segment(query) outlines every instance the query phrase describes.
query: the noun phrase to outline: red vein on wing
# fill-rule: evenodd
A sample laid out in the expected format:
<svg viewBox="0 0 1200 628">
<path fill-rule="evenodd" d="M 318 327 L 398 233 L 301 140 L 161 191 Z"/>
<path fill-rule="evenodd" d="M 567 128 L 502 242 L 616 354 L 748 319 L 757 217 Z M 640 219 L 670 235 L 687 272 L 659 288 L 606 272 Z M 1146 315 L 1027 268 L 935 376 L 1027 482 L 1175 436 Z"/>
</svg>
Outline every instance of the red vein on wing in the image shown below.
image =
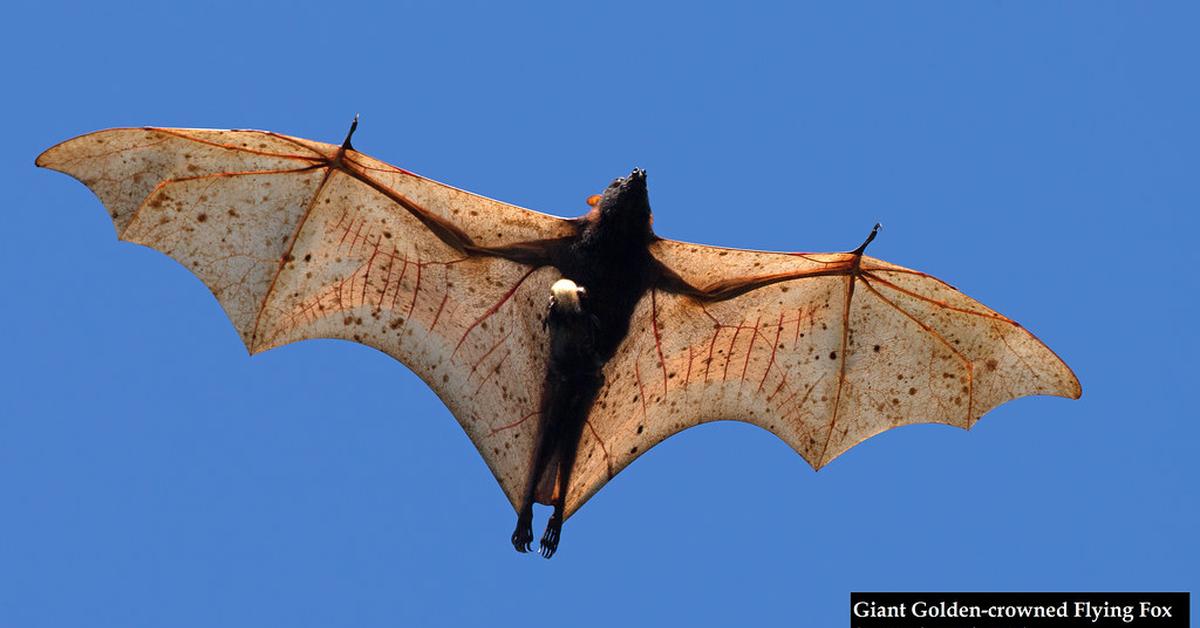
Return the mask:
<svg viewBox="0 0 1200 628">
<path fill-rule="evenodd" d="M 1012 325 L 1019 326 L 1016 322 L 998 314 L 978 311 L 955 306 L 943 301 L 931 298 L 897 285 L 887 280 L 872 273 L 864 273 L 864 275 L 894 290 L 902 293 L 914 298 L 942 308 L 962 313 L 1004 322 Z"/>
<path fill-rule="evenodd" d="M 345 227 L 345 229 L 342 233 L 342 236 L 339 240 L 337 248 L 340 252 L 341 247 L 344 243 L 346 239 L 349 235 L 351 230 L 354 228 L 355 221 L 352 217 L 350 221 Z"/>
<path fill-rule="evenodd" d="M 348 152 L 345 160 L 362 169 L 377 172 L 393 174 L 400 174 L 414 177 L 426 181 L 432 181 L 432 180 L 402 168 L 383 162 L 378 162 L 384 164 L 385 167 L 371 166 L 365 164 L 359 160 L 351 158 Z"/>
<path fill-rule="evenodd" d="M 501 299 L 491 306 L 477 319 L 467 328 L 458 342 L 451 356 L 453 358 L 461 347 L 472 330 L 485 320 L 493 315 L 511 298 L 524 282 L 537 268 L 531 267 L 527 271 L 502 297 Z"/>
<path fill-rule="evenodd" d="M 663 387 L 664 395 L 667 390 L 668 380 L 668 376 L 666 364 L 661 344 L 661 338 L 657 322 L 657 307 L 656 300 L 657 288 L 651 288 L 652 315 L 651 320 L 653 333 L 660 367 L 662 371 L 663 379 Z"/>
<path fill-rule="evenodd" d="M 823 462 L 836 427 L 840 405 L 841 398 L 845 380 L 845 372 L 849 331 L 849 311 L 854 289 L 854 276 L 850 275 L 846 279 L 847 283 L 842 318 L 842 330 L 839 354 L 838 379 L 831 416 L 829 429 L 820 455 L 817 463 Z"/>
<path fill-rule="evenodd" d="M 133 224 L 137 221 L 143 207 L 166 187 L 176 183 L 207 179 L 213 179 L 242 176 L 259 175 L 294 174 L 308 171 L 321 167 L 321 164 L 292 169 L 283 169 L 248 171 L 224 172 L 165 179 L 161 181 L 154 187 L 134 210 L 125 226 L 117 237 L 123 240 L 125 235 Z"/>
<path fill-rule="evenodd" d="M 261 131 L 259 132 L 272 137 L 281 140 L 308 151 L 312 152 L 320 158 L 328 158 L 323 153 L 307 145 L 295 138 L 269 131 Z"/>
<path fill-rule="evenodd" d="M 106 134 L 113 130 L 108 130 L 88 134 L 67 140 L 49 148 L 38 157 L 34 164 L 40 167 L 48 167 L 57 170 L 56 166 L 63 166 L 85 160 L 95 160 L 134 150 L 144 150 L 169 142 L 170 138 L 163 138 L 153 142 L 80 155 L 69 159 L 55 158 L 46 156 L 60 148 L 84 138 L 94 138 L 95 135 Z M 118 129 L 116 130 L 131 131 L 144 130 L 146 129 Z M 48 157 L 43 162 L 43 157 Z"/>
<path fill-rule="evenodd" d="M 810 397 L 812 392 L 815 388 L 822 380 L 825 374 L 823 374 L 810 385 L 801 399 L 793 405 L 793 406 L 798 417 L 799 415 L 799 411 L 808 400 Z M 781 402 L 780 407 L 782 407 L 786 402 L 791 400 L 794 396 L 794 394 L 783 402 Z"/>
<path fill-rule="evenodd" d="M 1001 341 L 1009 350 L 1025 367 L 1034 377 L 1036 379 L 1042 379 L 1040 375 L 1025 359 L 1021 354 L 1015 350 L 1009 342 L 1005 334 L 998 334 L 998 336 Z"/>
<path fill-rule="evenodd" d="M 775 389 L 766 397 L 765 401 L 769 404 L 774 397 L 786 386 L 788 385 L 788 381 L 787 377 L 790 372 L 790 366 L 781 377 L 779 383 Z"/>
<path fill-rule="evenodd" d="M 314 191 L 313 195 L 303 213 L 292 234 L 282 259 L 288 259 L 291 255 L 299 236 L 312 213 L 318 199 L 324 190 L 334 171 L 330 168 L 325 173 Z M 256 314 L 253 330 L 251 334 L 251 352 L 257 347 L 262 316 L 268 302 L 272 295 L 281 272 L 286 268 L 286 263 L 280 262 L 269 284 Z"/>
<path fill-rule="evenodd" d="M 384 284 L 379 293 L 379 299 L 376 308 L 377 311 L 382 310 L 385 296 L 391 282 L 391 278 L 395 262 L 395 256 L 384 253 L 388 259 L 387 266 L 385 270 L 385 279 Z M 378 253 L 379 249 L 379 241 L 377 241 L 374 255 Z"/>
<path fill-rule="evenodd" d="M 715 302 L 724 301 L 761 288 L 778 283 L 798 280 L 799 279 L 851 275 L 858 272 L 853 265 L 853 258 L 824 263 L 831 268 L 795 270 L 768 274 L 746 278 L 742 277 L 725 279 L 703 286 L 699 290 L 709 302 Z"/>
<path fill-rule="evenodd" d="M 953 287 L 943 281 L 923 272 L 905 268 L 877 266 L 864 265 L 860 268 L 864 272 L 890 272 L 913 275 L 924 278 L 933 279 L 953 289 Z"/>
<path fill-rule="evenodd" d="M 610 480 L 613 476 L 611 458 L 606 446 L 589 419 L 585 419 L 585 424 L 596 440 L 602 452 L 606 465 L 608 477 Z"/>
<path fill-rule="evenodd" d="M 193 137 L 175 129 L 151 127 L 145 129 L 180 138 L 189 141 L 227 150 L 263 156 L 287 159 L 309 161 L 324 161 L 328 159 L 325 155 L 306 156 L 258 150 L 240 146 L 233 146 L 210 140 Z M 225 132 L 239 133 L 262 134 L 261 132 L 247 131 L 227 131 Z"/>
<path fill-rule="evenodd" d="M 530 418 L 541 414 L 541 411 L 534 411 L 524 416 L 517 421 L 494 428 L 491 429 L 489 435 L 494 435 L 502 431 L 517 427 Z"/>
<path fill-rule="evenodd" d="M 716 342 L 720 332 L 723 328 L 718 325 L 715 329 L 709 346 L 708 355 L 705 364 L 705 382 L 709 382 L 709 375 L 713 358 L 713 354 Z"/>
<path fill-rule="evenodd" d="M 764 371 L 763 376 L 758 387 L 757 392 L 761 392 L 766 379 L 769 374 L 771 369 L 774 364 L 779 341 L 783 328 L 783 313 L 781 312 L 779 317 L 779 321 L 777 324 L 777 333 L 772 344 L 772 349 L 768 364 Z"/>
<path fill-rule="evenodd" d="M 731 340 L 725 359 L 722 381 L 727 381 L 727 376 L 728 368 L 733 358 L 736 341 L 738 336 L 745 325 L 745 316 L 736 328 Z"/>
<path fill-rule="evenodd" d="M 693 347 L 689 343 L 688 348 L 688 359 L 686 373 L 684 379 L 684 394 L 686 399 L 687 392 L 690 382 L 690 377 L 692 370 L 692 364 L 694 359 L 693 352 Z"/>
<path fill-rule="evenodd" d="M 967 377 L 968 395 L 966 424 L 969 428 L 973 410 L 974 377 L 973 372 L 973 363 L 944 337 L 931 327 L 920 320 L 901 306 L 885 296 L 872 286 L 871 282 L 864 277 L 863 281 L 865 286 L 881 300 L 899 312 L 918 326 L 930 336 L 938 341 L 955 355 L 962 363 Z"/>
<path fill-rule="evenodd" d="M 449 297 L 449 293 L 447 291 L 444 295 L 438 308 L 431 324 L 428 331 L 432 332 L 436 326 L 439 320 L 446 303 Z"/>
<path fill-rule="evenodd" d="M 640 374 L 640 362 L 635 361 L 635 376 L 639 390 L 639 397 L 641 404 L 643 419 L 647 417 L 646 397 L 642 380 Z"/>
<path fill-rule="evenodd" d="M 379 240 L 374 244 L 372 253 L 366 263 L 364 274 L 362 290 L 360 300 L 364 305 L 366 302 L 366 297 L 369 284 L 369 276 L 375 259 L 379 251 Z"/>
<path fill-rule="evenodd" d="M 359 222 L 358 227 L 355 231 L 354 237 L 351 241 L 348 251 L 352 254 L 360 238 L 363 228 L 366 224 L 366 219 Z"/>
<path fill-rule="evenodd" d="M 751 338 L 750 345 L 747 350 L 742 372 L 739 380 L 744 383 L 748 368 L 748 364 L 753 352 L 755 342 L 759 334 L 759 326 L 761 323 L 761 313 L 760 313 L 753 328 L 753 332 Z"/>
<path fill-rule="evenodd" d="M 389 310 L 395 310 L 396 303 L 402 288 L 404 278 L 406 274 L 410 262 L 405 252 L 402 257 L 403 265 L 399 276 L 397 280 L 397 285 L 389 306 Z"/>
<path fill-rule="evenodd" d="M 480 383 L 476 390 L 474 391 L 473 396 L 478 394 L 486 383 L 495 375 L 499 373 L 500 368 L 512 353 L 511 349 L 503 355 L 494 367 L 490 369 L 486 377 Z"/>
<path fill-rule="evenodd" d="M 820 260 L 811 256 L 816 255 L 821 255 L 821 253 L 792 252 L 794 253 L 787 253 L 788 256 L 798 257 L 817 264 L 828 265 L 840 263 L 845 260 L 828 261 Z"/>
<path fill-rule="evenodd" d="M 416 279 L 411 302 L 408 311 L 407 316 L 411 316 L 415 308 L 420 288 L 423 264 L 418 260 L 416 264 Z"/>
<path fill-rule="evenodd" d="M 487 358 L 494 351 L 502 344 L 506 342 L 513 332 L 511 329 L 509 332 L 502 337 L 482 356 L 474 364 L 468 374 L 468 378 L 475 373 L 477 369 Z"/>
</svg>

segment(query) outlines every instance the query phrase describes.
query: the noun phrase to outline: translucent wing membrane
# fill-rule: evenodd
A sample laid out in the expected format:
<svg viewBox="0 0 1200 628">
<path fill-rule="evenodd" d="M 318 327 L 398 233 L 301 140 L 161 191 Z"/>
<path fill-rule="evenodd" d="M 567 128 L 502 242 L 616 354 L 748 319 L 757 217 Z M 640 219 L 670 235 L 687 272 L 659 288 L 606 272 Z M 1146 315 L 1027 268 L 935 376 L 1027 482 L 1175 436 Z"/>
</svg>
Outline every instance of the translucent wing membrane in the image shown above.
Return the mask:
<svg viewBox="0 0 1200 628">
<path fill-rule="evenodd" d="M 738 294 L 712 302 L 655 289 L 639 302 L 625 344 L 605 369 L 606 385 L 590 418 L 566 506 L 571 513 L 636 457 L 673 434 L 705 421 L 744 420 L 775 433 L 818 469 L 866 438 L 900 425 L 935 422 L 968 428 L 990 409 L 1015 397 L 1038 394 L 1079 397 L 1079 382 L 1061 360 L 1025 329 L 930 276 L 865 256 L 856 267 L 854 254 L 781 254 L 717 248 L 662 240 L 651 246 L 656 259 L 690 285 L 708 293 Z"/>
<path fill-rule="evenodd" d="M 218 299 L 252 354 L 306 338 L 339 338 L 373 346 L 406 364 L 436 391 L 462 425 L 515 505 L 523 489 L 537 422 L 531 419 L 539 406 L 539 383 L 544 375 L 546 338 L 540 322 L 547 287 L 558 277 L 552 268 L 536 269 L 497 257 L 466 256 L 460 245 L 493 246 L 564 236 L 572 232 L 566 221 L 463 192 L 332 145 L 256 131 L 161 129 L 116 129 L 78 137 L 46 151 L 36 163 L 72 175 L 94 191 L 107 208 L 120 237 L 165 252 L 198 275 Z M 442 223 L 467 226 L 459 232 L 436 232 Z"/>
<path fill-rule="evenodd" d="M 340 338 L 374 347 L 405 363 L 438 393 L 475 444 L 516 508 L 530 472 L 548 350 L 542 316 L 557 269 L 529 261 L 528 252 L 576 234 L 571 222 L 457 190 L 338 146 L 264 132 L 145 128 L 101 131 L 70 140 L 43 153 L 36 163 L 74 176 L 99 195 L 120 237 L 165 252 L 195 273 L 219 300 L 251 354 L 307 338 Z M 1079 397 L 1079 383 L 1064 363 L 1024 328 L 928 275 L 855 254 L 783 254 L 719 248 L 658 239 L 649 248 L 667 274 L 639 300 L 624 344 L 604 367 L 605 384 L 587 420 L 566 500 L 568 516 L 637 456 L 678 431 L 709 420 L 743 420 L 769 429 L 818 468 L 866 438 L 895 426 L 931 421 L 968 428 L 990 409 L 1017 396 L 1040 394 Z"/>
</svg>

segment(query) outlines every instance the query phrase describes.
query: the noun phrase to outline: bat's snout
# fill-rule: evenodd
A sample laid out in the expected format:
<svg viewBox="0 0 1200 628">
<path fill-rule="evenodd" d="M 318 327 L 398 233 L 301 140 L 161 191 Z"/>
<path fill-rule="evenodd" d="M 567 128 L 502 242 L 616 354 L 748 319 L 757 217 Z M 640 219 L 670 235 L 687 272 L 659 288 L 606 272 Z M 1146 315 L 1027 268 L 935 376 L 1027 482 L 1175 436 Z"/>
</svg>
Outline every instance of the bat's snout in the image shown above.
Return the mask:
<svg viewBox="0 0 1200 628">
<path fill-rule="evenodd" d="M 634 168 L 627 176 L 614 179 L 608 186 L 610 190 L 619 190 L 624 191 L 639 188 L 644 189 L 646 186 L 646 171 L 641 168 Z"/>
</svg>

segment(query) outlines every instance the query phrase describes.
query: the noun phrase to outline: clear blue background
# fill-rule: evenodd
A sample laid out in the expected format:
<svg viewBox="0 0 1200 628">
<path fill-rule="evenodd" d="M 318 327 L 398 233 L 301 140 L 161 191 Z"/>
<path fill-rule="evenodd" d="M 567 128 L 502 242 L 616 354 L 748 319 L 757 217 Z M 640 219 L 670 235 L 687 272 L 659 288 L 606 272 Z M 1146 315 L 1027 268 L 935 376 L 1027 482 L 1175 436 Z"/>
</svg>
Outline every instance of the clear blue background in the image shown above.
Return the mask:
<svg viewBox="0 0 1200 628">
<path fill-rule="evenodd" d="M 2 36 L 3 212 L 0 282 L 0 627 L 120 627 L 488 625 L 846 625 L 850 590 L 1195 589 L 1200 582 L 1196 385 L 1197 83 L 1197 5 L 1158 3 L 895 3 L 730 9 L 687 4 L 592 7 L 314 3 L 294 6 L 245 1 L 199 5 L 25 3 L 6 7 Z M 86 189 L 62 175 L 33 168 L 34 155 L 65 137 L 125 125 L 249 127 L 338 142 L 355 111 L 364 114 L 355 145 L 364 152 L 467 189 L 552 213 L 580 214 L 586 197 L 635 165 L 649 169 L 657 231 L 668 237 L 730 246 L 793 250 L 844 250 L 857 244 L 877 219 L 886 225 L 872 254 L 935 274 L 1028 326 L 1068 361 L 1084 385 L 1082 401 L 1027 397 L 992 411 L 973 432 L 925 425 L 890 431 L 850 451 L 818 474 L 772 435 L 743 423 L 712 424 L 675 437 L 635 462 L 567 524 L 560 554 L 549 562 L 511 550 L 512 511 L 470 443 L 435 396 L 405 367 L 368 348 L 325 340 L 290 346 L 250 359 L 210 293 L 180 265 L 153 251 L 116 241 L 105 213 Z"/>
</svg>

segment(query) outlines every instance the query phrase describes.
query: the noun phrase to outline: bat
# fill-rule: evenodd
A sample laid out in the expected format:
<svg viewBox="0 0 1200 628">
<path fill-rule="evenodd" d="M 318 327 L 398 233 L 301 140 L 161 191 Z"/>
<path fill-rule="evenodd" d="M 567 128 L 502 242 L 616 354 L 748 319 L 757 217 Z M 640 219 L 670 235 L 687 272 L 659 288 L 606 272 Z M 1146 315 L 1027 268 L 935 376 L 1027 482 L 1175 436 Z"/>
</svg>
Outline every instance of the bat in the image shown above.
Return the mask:
<svg viewBox="0 0 1200 628">
<path fill-rule="evenodd" d="M 864 255 L 879 226 L 856 249 L 839 253 L 778 253 L 714 247 L 661 238 L 654 233 L 644 170 L 636 169 L 589 198 L 587 214 L 569 220 L 477 196 L 373 159 L 352 147 L 357 118 L 340 146 L 263 131 L 141 128 L 100 130 L 56 145 L 37 157 L 37 165 L 69 174 L 91 188 L 107 209 L 120 239 L 159 249 L 195 273 L 215 295 L 251 354 L 309 338 L 339 338 L 375 347 L 405 364 L 437 392 L 483 457 L 518 515 L 511 542 L 521 553 L 531 550 L 533 503 L 554 506 L 538 550 L 547 559 L 557 551 L 563 523 L 612 477 L 664 438 L 703 422 L 743 420 L 771 431 L 818 469 L 864 439 L 899 425 L 932 422 L 970 428 L 988 409 L 1025 395 L 1081 396 L 1079 381 L 1062 360 L 1023 327 L 932 276 Z"/>
</svg>

